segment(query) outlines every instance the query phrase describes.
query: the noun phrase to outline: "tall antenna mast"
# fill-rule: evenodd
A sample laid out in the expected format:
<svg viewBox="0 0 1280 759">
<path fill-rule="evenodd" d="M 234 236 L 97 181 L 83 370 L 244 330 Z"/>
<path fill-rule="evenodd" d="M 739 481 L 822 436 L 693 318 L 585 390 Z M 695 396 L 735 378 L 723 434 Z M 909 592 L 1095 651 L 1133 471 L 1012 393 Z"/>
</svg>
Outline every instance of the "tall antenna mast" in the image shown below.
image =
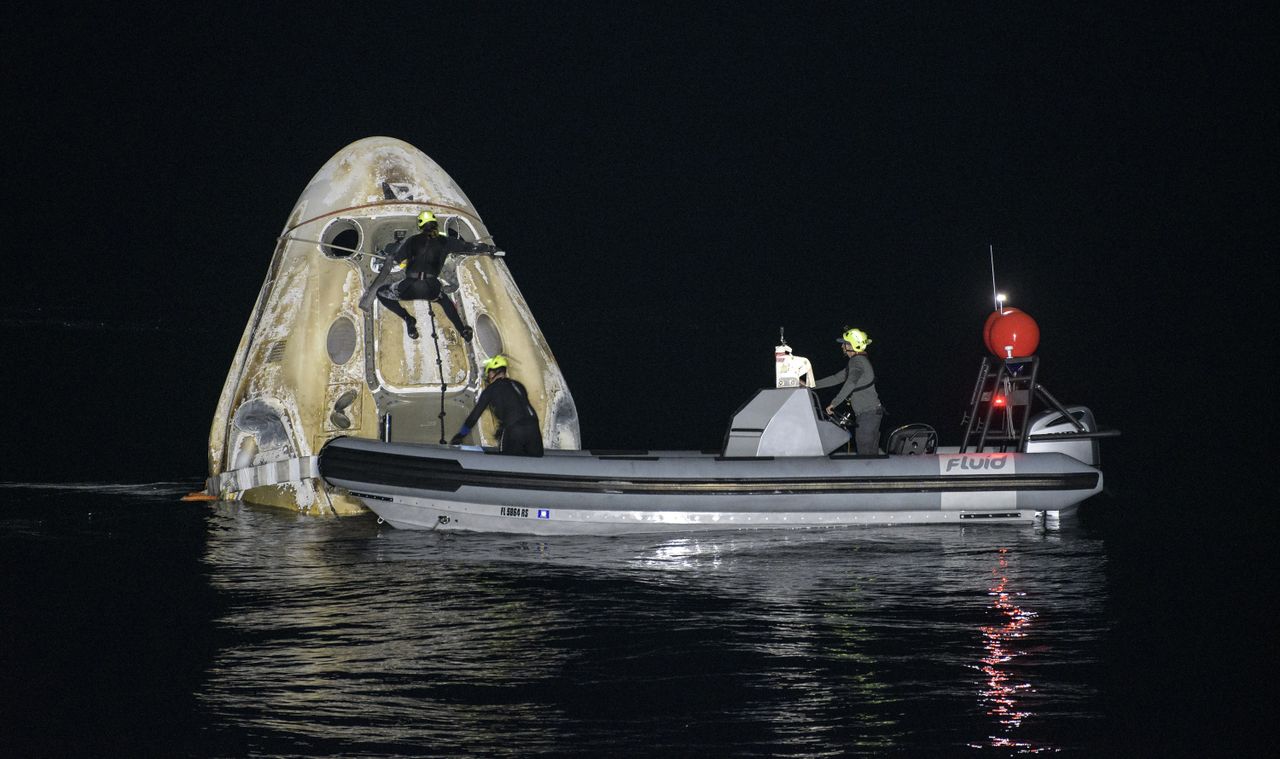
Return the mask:
<svg viewBox="0 0 1280 759">
<path fill-rule="evenodd" d="M 991 274 L 992 278 L 993 296 L 994 310 L 999 311 L 1001 310 L 1001 306 L 996 284 L 994 264 L 994 255 L 993 244 L 989 244 L 989 250 Z"/>
</svg>

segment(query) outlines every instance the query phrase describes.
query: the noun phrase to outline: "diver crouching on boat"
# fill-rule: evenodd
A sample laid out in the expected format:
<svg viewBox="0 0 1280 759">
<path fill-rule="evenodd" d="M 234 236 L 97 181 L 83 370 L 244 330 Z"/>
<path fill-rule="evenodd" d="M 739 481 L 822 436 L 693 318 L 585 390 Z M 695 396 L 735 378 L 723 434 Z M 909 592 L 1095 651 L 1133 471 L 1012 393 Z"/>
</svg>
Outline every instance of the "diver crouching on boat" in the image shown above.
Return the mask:
<svg viewBox="0 0 1280 759">
<path fill-rule="evenodd" d="M 832 415 L 836 406 L 848 399 L 853 410 L 856 426 L 854 435 L 857 453 L 861 456 L 873 456 L 879 453 L 880 426 L 884 411 L 875 388 L 875 372 L 865 352 L 867 347 L 872 341 L 866 333 L 856 328 L 850 328 L 837 339 L 848 361 L 846 368 L 837 373 L 815 381 L 814 388 L 821 388 L 841 385 L 839 392 L 825 408 L 827 414 Z"/>
<path fill-rule="evenodd" d="M 497 355 L 485 362 L 487 386 L 480 395 L 475 406 L 458 432 L 450 441 L 450 445 L 459 445 L 474 426 L 487 407 L 492 411 L 499 422 L 499 453 L 506 455 L 541 457 L 544 451 L 539 421 L 536 412 L 529 403 L 527 390 L 521 383 L 507 376 L 508 361 L 505 356 Z"/>
<path fill-rule="evenodd" d="M 439 276 L 448 255 L 460 253 L 493 253 L 498 250 L 496 246 L 469 242 L 440 233 L 438 221 L 432 212 L 424 211 L 418 215 L 419 233 L 405 240 L 392 255 L 386 265 L 393 268 L 403 266 L 407 277 L 400 281 L 379 286 L 375 293 L 377 299 L 386 308 L 404 320 L 409 337 L 415 339 L 419 337 L 416 320 L 399 302 L 409 300 L 427 300 L 439 303 L 450 321 L 466 341 L 471 341 L 473 329 L 464 323 L 450 298 L 444 294 Z"/>
</svg>

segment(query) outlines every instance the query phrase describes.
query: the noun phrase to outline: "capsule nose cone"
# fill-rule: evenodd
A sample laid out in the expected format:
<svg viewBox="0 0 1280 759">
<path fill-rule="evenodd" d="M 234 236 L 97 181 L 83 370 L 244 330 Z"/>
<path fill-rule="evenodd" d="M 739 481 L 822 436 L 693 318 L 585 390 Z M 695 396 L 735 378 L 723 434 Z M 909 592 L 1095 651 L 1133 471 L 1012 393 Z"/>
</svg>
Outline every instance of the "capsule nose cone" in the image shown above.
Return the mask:
<svg viewBox="0 0 1280 759">
<path fill-rule="evenodd" d="M 303 191 L 290 217 L 290 229 L 321 217 L 388 204 L 429 205 L 464 214 L 478 222 L 478 216 L 471 202 L 455 181 L 434 161 L 419 149 L 401 140 L 389 137 L 369 137 L 354 142 L 341 149 L 320 168 Z"/>
</svg>

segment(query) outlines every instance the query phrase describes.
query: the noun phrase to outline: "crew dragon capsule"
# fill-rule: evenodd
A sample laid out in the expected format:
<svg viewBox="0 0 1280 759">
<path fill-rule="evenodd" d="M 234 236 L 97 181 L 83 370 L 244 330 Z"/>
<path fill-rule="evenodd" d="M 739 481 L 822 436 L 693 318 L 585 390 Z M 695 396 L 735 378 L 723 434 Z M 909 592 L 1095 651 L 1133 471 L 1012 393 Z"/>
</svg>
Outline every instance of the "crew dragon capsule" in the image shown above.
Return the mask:
<svg viewBox="0 0 1280 759">
<path fill-rule="evenodd" d="M 327 441 L 341 435 L 392 441 L 438 443 L 457 431 L 482 390 L 483 362 L 501 352 L 509 358 L 513 375 L 523 383 L 538 414 L 547 448 L 580 448 L 580 435 L 575 404 L 557 362 L 501 255 L 450 255 L 441 274 L 443 289 L 475 336 L 465 341 L 436 303 L 422 300 L 402 303 L 418 321 L 419 339 L 409 338 L 404 322 L 366 293 L 382 272 L 384 251 L 416 232 L 416 216 L 427 209 L 438 217 L 441 231 L 469 242 L 493 243 L 491 234 L 463 191 L 444 170 L 420 150 L 398 139 L 370 136 L 340 150 L 310 180 L 288 218 L 220 396 L 209 439 L 209 496 L 298 509 L 313 514 L 353 514 L 365 511 L 358 501 L 318 480 L 314 456 Z M 494 424 L 487 414 L 465 442 L 496 446 Z"/>
</svg>

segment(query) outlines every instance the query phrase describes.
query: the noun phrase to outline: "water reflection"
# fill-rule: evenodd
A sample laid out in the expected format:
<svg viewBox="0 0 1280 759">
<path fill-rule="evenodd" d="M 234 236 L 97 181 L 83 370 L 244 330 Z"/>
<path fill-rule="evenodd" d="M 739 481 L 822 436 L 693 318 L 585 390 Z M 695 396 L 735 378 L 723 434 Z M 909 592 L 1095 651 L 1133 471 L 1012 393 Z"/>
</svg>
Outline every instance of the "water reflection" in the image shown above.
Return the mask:
<svg viewBox="0 0 1280 759">
<path fill-rule="evenodd" d="M 983 699 L 988 714 L 996 719 L 1004 734 L 989 737 L 989 745 L 996 748 L 1016 749 L 1020 752 L 1035 752 L 1054 749 L 1050 747 L 1034 747 L 1029 743 L 1012 739 L 1011 735 L 1031 713 L 1019 707 L 1018 693 L 1031 690 L 1032 686 L 1028 681 L 1015 682 L 1011 670 L 1005 665 L 1027 652 L 1017 649 L 1017 642 L 1026 636 L 1026 628 L 1037 614 L 1019 604 L 1025 594 L 1010 589 L 1009 572 L 1009 550 L 1003 547 L 998 550 L 998 564 L 992 572 L 992 585 L 988 591 L 993 599 L 993 607 L 999 617 L 999 623 L 980 627 L 984 640 L 985 655 L 980 659 L 980 670 L 986 678 Z"/>
<path fill-rule="evenodd" d="M 480 755 L 599 754 L 708 751 L 769 754 L 852 755 L 941 747 L 1037 750 L 1070 745 L 1071 729 L 1097 716 L 1097 695 L 1087 683 L 1088 656 L 1101 627 L 1101 545 L 1084 535 L 1016 528 L 884 528 L 608 538 L 459 535 L 394 530 L 367 519 L 323 521 L 224 503 L 213 516 L 206 558 L 211 580 L 224 602 L 219 624 L 225 635 L 200 697 L 216 729 L 247 743 L 236 750 L 278 754 Z M 974 715 L 974 668 L 982 674 L 980 714 Z M 974 630 L 982 635 L 982 654 L 974 656 Z"/>
</svg>

